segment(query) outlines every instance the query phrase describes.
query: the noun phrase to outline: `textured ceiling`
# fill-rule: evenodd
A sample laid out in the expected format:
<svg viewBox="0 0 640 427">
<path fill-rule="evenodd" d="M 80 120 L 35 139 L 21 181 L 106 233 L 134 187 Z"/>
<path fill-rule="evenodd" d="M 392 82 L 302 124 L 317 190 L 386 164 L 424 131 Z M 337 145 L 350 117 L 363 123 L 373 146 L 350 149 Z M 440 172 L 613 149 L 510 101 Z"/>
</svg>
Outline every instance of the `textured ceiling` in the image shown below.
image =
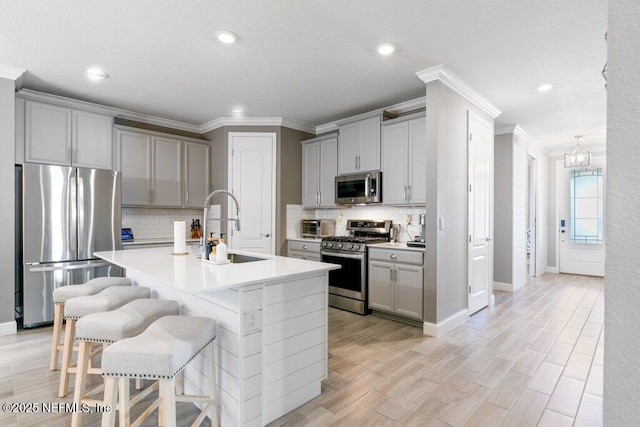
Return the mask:
<svg viewBox="0 0 640 427">
<path fill-rule="evenodd" d="M 548 151 L 572 145 L 574 134 L 584 134 L 583 144 L 605 144 L 606 92 L 600 72 L 606 61 L 607 0 L 406 0 L 395 2 L 372 0 L 275 1 L 147 0 L 128 1 L 4 0 L 0 21 L 0 64 L 27 69 L 22 87 L 199 125 L 219 117 L 229 117 L 233 107 L 242 106 L 249 117 L 282 117 L 311 127 L 425 95 L 425 86 L 414 73 L 443 63 L 504 111 L 495 125 L 518 125 Z M 91 65 L 100 65 L 110 76 L 100 83 L 87 82 L 84 72 Z M 213 34 L 224 28 L 239 35 L 237 44 L 227 47 L 216 41 Z M 400 49 L 389 57 L 380 57 L 373 48 L 384 40 L 396 43 Z M 544 82 L 555 85 L 549 93 L 538 93 L 535 88 Z"/>
</svg>

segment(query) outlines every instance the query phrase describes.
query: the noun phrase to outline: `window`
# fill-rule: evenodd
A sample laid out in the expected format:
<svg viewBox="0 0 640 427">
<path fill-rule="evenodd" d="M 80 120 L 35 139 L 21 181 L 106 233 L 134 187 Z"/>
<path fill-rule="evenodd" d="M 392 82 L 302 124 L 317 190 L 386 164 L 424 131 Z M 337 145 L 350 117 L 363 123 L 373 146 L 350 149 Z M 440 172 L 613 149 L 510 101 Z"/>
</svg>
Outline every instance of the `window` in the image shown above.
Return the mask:
<svg viewBox="0 0 640 427">
<path fill-rule="evenodd" d="M 571 215 L 571 239 L 572 243 L 594 244 L 603 244 L 604 184 L 603 170 L 600 166 L 591 168 L 584 168 L 574 169 L 570 171 L 570 193 Z"/>
</svg>

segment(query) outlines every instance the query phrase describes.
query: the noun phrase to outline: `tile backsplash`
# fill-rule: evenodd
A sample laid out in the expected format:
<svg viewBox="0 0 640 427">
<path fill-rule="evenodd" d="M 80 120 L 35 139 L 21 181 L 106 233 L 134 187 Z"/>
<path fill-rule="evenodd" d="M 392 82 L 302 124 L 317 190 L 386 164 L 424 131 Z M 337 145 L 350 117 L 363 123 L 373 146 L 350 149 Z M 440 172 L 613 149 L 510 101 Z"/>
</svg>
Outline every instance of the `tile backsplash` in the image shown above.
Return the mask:
<svg viewBox="0 0 640 427">
<path fill-rule="evenodd" d="M 403 207 L 375 206 L 370 205 L 366 206 L 354 206 L 350 208 L 330 209 L 320 209 L 314 210 L 305 209 L 300 205 L 287 205 L 287 238 L 292 238 L 301 237 L 301 232 L 300 219 L 334 219 L 336 222 L 336 235 L 346 235 L 346 224 L 348 219 L 358 219 L 391 220 L 394 226 L 400 225 L 398 240 L 402 242 L 411 240 L 420 233 L 419 219 L 419 215 L 425 213 L 425 208 Z M 407 218 L 411 217 L 411 224 L 407 226 Z"/>
<path fill-rule="evenodd" d="M 203 209 L 167 209 L 145 208 L 122 208 L 122 227 L 132 229 L 136 240 L 152 239 L 173 238 L 173 224 L 175 219 L 180 217 L 185 221 L 188 232 L 192 219 L 198 219 L 202 220 Z M 209 210 L 209 218 L 220 218 L 220 205 L 212 205 Z M 214 232 L 214 236 L 219 236 L 220 228 L 220 223 L 217 221 L 209 221 L 209 231 Z M 187 237 L 191 236 L 187 233 Z"/>
</svg>

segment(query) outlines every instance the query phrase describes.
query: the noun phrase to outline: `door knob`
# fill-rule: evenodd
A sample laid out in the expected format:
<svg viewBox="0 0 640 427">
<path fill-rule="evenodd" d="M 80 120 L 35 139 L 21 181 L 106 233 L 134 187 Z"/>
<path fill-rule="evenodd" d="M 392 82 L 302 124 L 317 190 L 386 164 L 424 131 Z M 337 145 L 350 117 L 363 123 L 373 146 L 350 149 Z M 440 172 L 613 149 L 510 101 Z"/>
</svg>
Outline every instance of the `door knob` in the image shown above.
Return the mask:
<svg viewBox="0 0 640 427">
<path fill-rule="evenodd" d="M 270 237 L 270 233 L 266 233 L 266 234 L 261 233 L 260 235 L 263 236 L 268 237 L 266 238 Z"/>
</svg>

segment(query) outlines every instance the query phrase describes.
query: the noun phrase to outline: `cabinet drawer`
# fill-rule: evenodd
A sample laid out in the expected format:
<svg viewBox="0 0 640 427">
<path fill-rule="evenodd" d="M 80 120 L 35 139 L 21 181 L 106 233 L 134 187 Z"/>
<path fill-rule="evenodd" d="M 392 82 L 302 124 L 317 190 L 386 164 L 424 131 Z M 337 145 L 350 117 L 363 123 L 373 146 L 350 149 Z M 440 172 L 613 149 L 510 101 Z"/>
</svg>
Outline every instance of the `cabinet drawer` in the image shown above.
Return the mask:
<svg viewBox="0 0 640 427">
<path fill-rule="evenodd" d="M 378 260 L 391 262 L 395 261 L 395 262 L 408 264 L 423 265 L 423 253 L 408 251 L 373 248 L 369 248 L 369 260 Z"/>
<path fill-rule="evenodd" d="M 320 241 L 313 241 L 309 242 L 293 240 L 288 240 L 288 249 L 291 250 L 296 251 L 311 252 L 315 252 L 320 253 L 320 245 L 321 245 Z"/>
</svg>

